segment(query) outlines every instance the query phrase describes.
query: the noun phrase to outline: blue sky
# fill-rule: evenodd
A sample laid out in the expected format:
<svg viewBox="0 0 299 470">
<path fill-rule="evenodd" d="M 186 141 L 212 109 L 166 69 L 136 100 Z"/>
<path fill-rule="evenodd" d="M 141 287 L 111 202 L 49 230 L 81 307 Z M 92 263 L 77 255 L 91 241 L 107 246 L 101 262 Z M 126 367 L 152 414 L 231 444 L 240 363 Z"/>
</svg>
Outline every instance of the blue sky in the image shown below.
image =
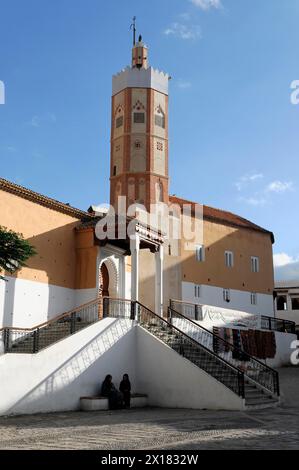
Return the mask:
<svg viewBox="0 0 299 470">
<path fill-rule="evenodd" d="M 85 209 L 91 205 L 109 201 L 109 155 L 111 76 L 130 62 L 131 37 L 129 28 L 132 16 L 137 15 L 137 25 L 150 49 L 150 61 L 152 65 L 169 73 L 172 77 L 170 88 L 170 160 L 171 194 L 235 212 L 273 231 L 276 237 L 275 251 L 278 277 L 299 277 L 298 197 L 299 193 L 299 105 L 291 104 L 291 83 L 299 78 L 298 44 L 299 40 L 299 0 L 109 0 L 0 0 L 0 79 L 6 85 L 6 104 L 0 106 L 0 146 L 1 176 L 72 205 Z"/>
</svg>

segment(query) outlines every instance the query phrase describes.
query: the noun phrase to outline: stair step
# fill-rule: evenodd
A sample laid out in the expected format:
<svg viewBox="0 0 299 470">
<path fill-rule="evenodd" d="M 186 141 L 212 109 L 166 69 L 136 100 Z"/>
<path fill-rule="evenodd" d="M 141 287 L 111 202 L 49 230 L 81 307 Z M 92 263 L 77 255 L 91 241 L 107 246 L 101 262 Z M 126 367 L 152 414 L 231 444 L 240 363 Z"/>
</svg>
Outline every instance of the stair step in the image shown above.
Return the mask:
<svg viewBox="0 0 299 470">
<path fill-rule="evenodd" d="M 251 398 L 245 397 L 245 403 L 249 405 L 255 405 L 273 403 L 278 401 L 279 400 L 272 398 L 274 397 L 268 397 L 265 395 L 262 396 L 254 398 Z"/>
</svg>

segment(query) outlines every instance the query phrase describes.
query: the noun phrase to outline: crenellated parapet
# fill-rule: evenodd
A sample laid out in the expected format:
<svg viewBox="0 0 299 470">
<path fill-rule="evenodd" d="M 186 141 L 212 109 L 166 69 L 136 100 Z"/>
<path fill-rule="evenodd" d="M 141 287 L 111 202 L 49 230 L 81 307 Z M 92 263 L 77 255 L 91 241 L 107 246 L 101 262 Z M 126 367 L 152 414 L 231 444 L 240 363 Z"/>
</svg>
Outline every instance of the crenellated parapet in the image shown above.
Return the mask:
<svg viewBox="0 0 299 470">
<path fill-rule="evenodd" d="M 127 88 L 147 88 L 155 90 L 160 92 L 168 96 L 168 84 L 170 77 L 168 74 L 160 71 L 151 67 L 147 68 L 148 69 L 142 68 L 135 68 L 127 67 L 120 72 L 113 76 L 112 87 L 112 95 L 114 96 L 123 90 Z"/>
</svg>

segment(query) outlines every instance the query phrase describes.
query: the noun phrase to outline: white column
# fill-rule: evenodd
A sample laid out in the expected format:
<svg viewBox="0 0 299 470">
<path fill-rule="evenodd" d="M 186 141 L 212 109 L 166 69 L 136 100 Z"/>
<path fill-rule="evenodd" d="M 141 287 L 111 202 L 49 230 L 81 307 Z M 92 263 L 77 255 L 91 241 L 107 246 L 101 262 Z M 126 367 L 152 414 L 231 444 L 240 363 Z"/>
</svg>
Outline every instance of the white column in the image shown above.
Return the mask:
<svg viewBox="0 0 299 470">
<path fill-rule="evenodd" d="M 135 234 L 134 238 L 130 239 L 131 261 L 131 266 L 132 264 L 131 271 L 131 300 L 136 301 L 140 300 L 139 299 L 139 255 L 140 243 L 140 239 L 138 234 Z"/>
<path fill-rule="evenodd" d="M 287 308 L 288 312 L 292 312 L 292 300 L 290 295 L 288 293 L 287 296 Z"/>
<path fill-rule="evenodd" d="M 155 254 L 155 265 L 156 269 L 155 278 L 155 309 L 156 313 L 162 316 L 163 316 L 163 267 L 164 253 L 164 249 L 163 245 L 160 245 L 159 249 Z"/>
<path fill-rule="evenodd" d="M 119 296 L 124 299 L 126 298 L 126 261 L 125 256 L 120 256 L 119 259 L 119 278 L 120 282 L 119 291 Z"/>
</svg>

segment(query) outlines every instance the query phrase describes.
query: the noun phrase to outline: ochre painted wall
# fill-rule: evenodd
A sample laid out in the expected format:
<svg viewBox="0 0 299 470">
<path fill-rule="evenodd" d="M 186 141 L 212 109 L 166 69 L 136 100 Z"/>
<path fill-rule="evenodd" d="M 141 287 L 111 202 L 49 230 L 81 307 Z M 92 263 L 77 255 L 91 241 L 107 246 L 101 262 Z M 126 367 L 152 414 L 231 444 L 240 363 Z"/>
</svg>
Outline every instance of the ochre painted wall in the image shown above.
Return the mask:
<svg viewBox="0 0 299 470">
<path fill-rule="evenodd" d="M 81 230 L 76 232 L 76 251 L 77 255 L 76 276 L 76 289 L 86 289 L 95 288 L 96 286 L 97 275 L 96 271 L 97 267 L 98 246 L 94 246 L 94 228 L 89 228 L 91 229 Z"/>
<path fill-rule="evenodd" d="M 0 190 L 0 225 L 1 225 L 22 234 L 36 248 L 37 254 L 26 262 L 28 266 L 23 268 L 17 272 L 16 277 L 23 279 L 69 288 L 75 288 L 76 255 L 75 244 L 75 227 L 81 222 L 76 218 L 56 211 L 2 190 Z"/>
<path fill-rule="evenodd" d="M 183 281 L 220 287 L 266 294 L 272 294 L 274 287 L 274 278 L 273 263 L 272 242 L 269 234 L 245 229 L 241 229 L 205 220 L 203 233 L 205 249 L 205 262 L 196 261 L 195 244 L 191 245 L 192 250 L 188 251 L 184 245 L 183 239 L 181 245 L 182 277 Z M 227 268 L 225 264 L 225 250 L 234 252 L 234 268 Z M 258 256 L 260 260 L 260 273 L 255 273 L 251 272 L 251 256 Z"/>
</svg>

